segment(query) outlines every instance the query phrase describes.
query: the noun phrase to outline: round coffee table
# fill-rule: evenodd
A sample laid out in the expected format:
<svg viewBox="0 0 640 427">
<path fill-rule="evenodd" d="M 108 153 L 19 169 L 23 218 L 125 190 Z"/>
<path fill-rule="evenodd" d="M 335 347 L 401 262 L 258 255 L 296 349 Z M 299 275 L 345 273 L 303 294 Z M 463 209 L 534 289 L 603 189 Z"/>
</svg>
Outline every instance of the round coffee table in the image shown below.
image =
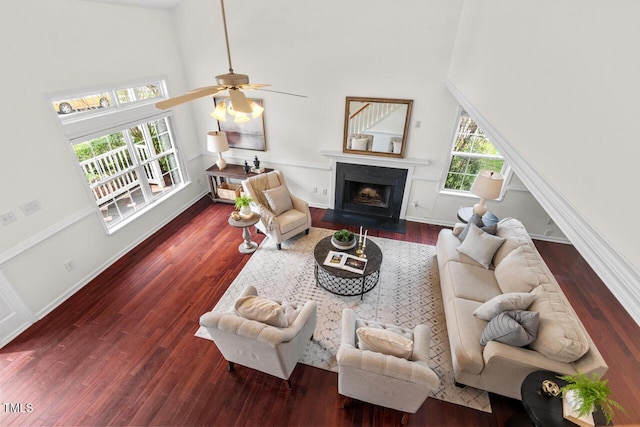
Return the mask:
<svg viewBox="0 0 640 427">
<path fill-rule="evenodd" d="M 368 238 L 365 252 L 367 263 L 365 270 L 362 274 L 324 265 L 324 263 L 329 251 L 344 252 L 355 256 L 356 247 L 346 251 L 340 251 L 331 244 L 331 235 L 319 241 L 316 246 L 314 251 L 315 263 L 314 274 L 318 285 L 335 294 L 345 296 L 350 296 L 361 295 L 361 300 L 364 294 L 371 290 L 377 285 L 380 274 L 380 267 L 383 257 L 380 248 L 372 241 Z"/>
</svg>

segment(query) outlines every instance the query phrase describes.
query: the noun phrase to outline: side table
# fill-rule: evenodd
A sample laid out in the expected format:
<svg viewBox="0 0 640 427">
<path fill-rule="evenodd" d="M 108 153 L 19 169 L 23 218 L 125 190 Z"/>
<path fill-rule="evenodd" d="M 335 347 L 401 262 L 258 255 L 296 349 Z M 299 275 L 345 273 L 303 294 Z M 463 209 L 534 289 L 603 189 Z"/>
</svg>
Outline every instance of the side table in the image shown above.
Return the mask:
<svg viewBox="0 0 640 427">
<path fill-rule="evenodd" d="M 466 224 L 469 220 L 473 214 L 473 207 L 463 207 L 458 210 L 457 215 L 458 219 L 462 222 Z M 484 225 L 490 225 L 499 222 L 499 218 L 491 212 L 487 211 L 482 218 Z"/>
<path fill-rule="evenodd" d="M 242 234 L 244 241 L 240 244 L 238 248 L 240 253 L 247 254 L 253 253 L 258 248 L 258 244 L 251 241 L 251 234 L 249 228 L 250 227 L 260 221 L 260 217 L 258 214 L 254 213 L 252 217 L 249 219 L 234 220 L 232 217 L 229 217 L 228 222 L 231 226 L 244 229 Z"/>
<path fill-rule="evenodd" d="M 218 194 L 218 187 L 221 183 L 229 180 L 230 179 L 236 179 L 243 180 L 258 174 L 252 172 L 245 173 L 242 165 L 229 164 L 222 170 L 219 169 L 217 165 L 214 165 L 207 169 L 206 172 L 207 178 L 212 200 L 215 202 L 229 203 L 233 204 L 236 201 L 229 199 L 220 198 Z M 273 170 L 273 169 L 266 168 L 264 174 Z"/>
<path fill-rule="evenodd" d="M 549 371 L 534 371 L 525 378 L 521 387 L 521 395 L 523 405 L 529 417 L 536 427 L 554 427 L 559 426 L 574 427 L 577 425 L 563 417 L 562 397 L 548 397 L 542 393 L 542 382 L 547 379 L 553 381 L 561 387 L 568 383 L 556 377 L 560 374 Z M 606 419 L 600 410 L 594 412 L 594 420 L 596 425 L 606 425 Z"/>
</svg>

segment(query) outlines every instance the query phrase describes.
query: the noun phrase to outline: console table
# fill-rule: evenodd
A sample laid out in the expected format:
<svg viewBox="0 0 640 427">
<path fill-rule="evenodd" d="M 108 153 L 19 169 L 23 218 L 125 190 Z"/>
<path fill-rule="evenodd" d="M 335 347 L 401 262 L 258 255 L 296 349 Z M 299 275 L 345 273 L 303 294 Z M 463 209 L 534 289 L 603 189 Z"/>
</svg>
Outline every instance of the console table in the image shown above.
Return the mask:
<svg viewBox="0 0 640 427">
<path fill-rule="evenodd" d="M 218 186 L 224 182 L 229 182 L 228 179 L 234 179 L 243 180 L 259 174 L 251 172 L 245 173 L 242 165 L 229 164 L 221 171 L 216 164 L 215 164 L 206 170 L 211 197 L 214 202 L 230 203 L 231 204 L 235 203 L 236 200 L 220 198 L 218 192 Z M 265 173 L 272 171 L 274 169 L 265 168 Z"/>
</svg>

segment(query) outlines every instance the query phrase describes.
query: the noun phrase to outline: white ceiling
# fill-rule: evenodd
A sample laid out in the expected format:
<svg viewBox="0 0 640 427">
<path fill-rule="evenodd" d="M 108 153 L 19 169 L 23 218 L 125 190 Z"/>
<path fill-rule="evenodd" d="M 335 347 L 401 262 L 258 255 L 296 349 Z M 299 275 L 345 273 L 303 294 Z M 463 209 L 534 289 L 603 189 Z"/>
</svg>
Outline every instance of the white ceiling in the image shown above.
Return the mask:
<svg viewBox="0 0 640 427">
<path fill-rule="evenodd" d="M 90 1 L 106 3 L 118 4 L 122 5 L 142 7 L 149 8 L 158 8 L 171 9 L 178 5 L 182 0 L 85 0 Z"/>
</svg>

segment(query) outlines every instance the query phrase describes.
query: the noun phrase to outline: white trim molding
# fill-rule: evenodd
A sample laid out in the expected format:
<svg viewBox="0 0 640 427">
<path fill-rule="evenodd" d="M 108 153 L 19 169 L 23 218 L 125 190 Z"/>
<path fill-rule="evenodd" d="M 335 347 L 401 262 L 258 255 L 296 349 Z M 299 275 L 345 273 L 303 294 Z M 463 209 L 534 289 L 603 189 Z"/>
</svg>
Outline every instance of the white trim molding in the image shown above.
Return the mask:
<svg viewBox="0 0 640 427">
<path fill-rule="evenodd" d="M 556 223 L 635 321 L 640 325 L 640 290 L 637 285 L 640 281 L 640 273 L 602 236 L 594 229 L 581 213 L 563 198 L 545 178 L 522 157 L 500 133 L 471 103 L 455 86 L 451 81 L 447 80 L 446 85 L 454 97 L 480 126 L 498 148 L 527 188 Z"/>
</svg>

